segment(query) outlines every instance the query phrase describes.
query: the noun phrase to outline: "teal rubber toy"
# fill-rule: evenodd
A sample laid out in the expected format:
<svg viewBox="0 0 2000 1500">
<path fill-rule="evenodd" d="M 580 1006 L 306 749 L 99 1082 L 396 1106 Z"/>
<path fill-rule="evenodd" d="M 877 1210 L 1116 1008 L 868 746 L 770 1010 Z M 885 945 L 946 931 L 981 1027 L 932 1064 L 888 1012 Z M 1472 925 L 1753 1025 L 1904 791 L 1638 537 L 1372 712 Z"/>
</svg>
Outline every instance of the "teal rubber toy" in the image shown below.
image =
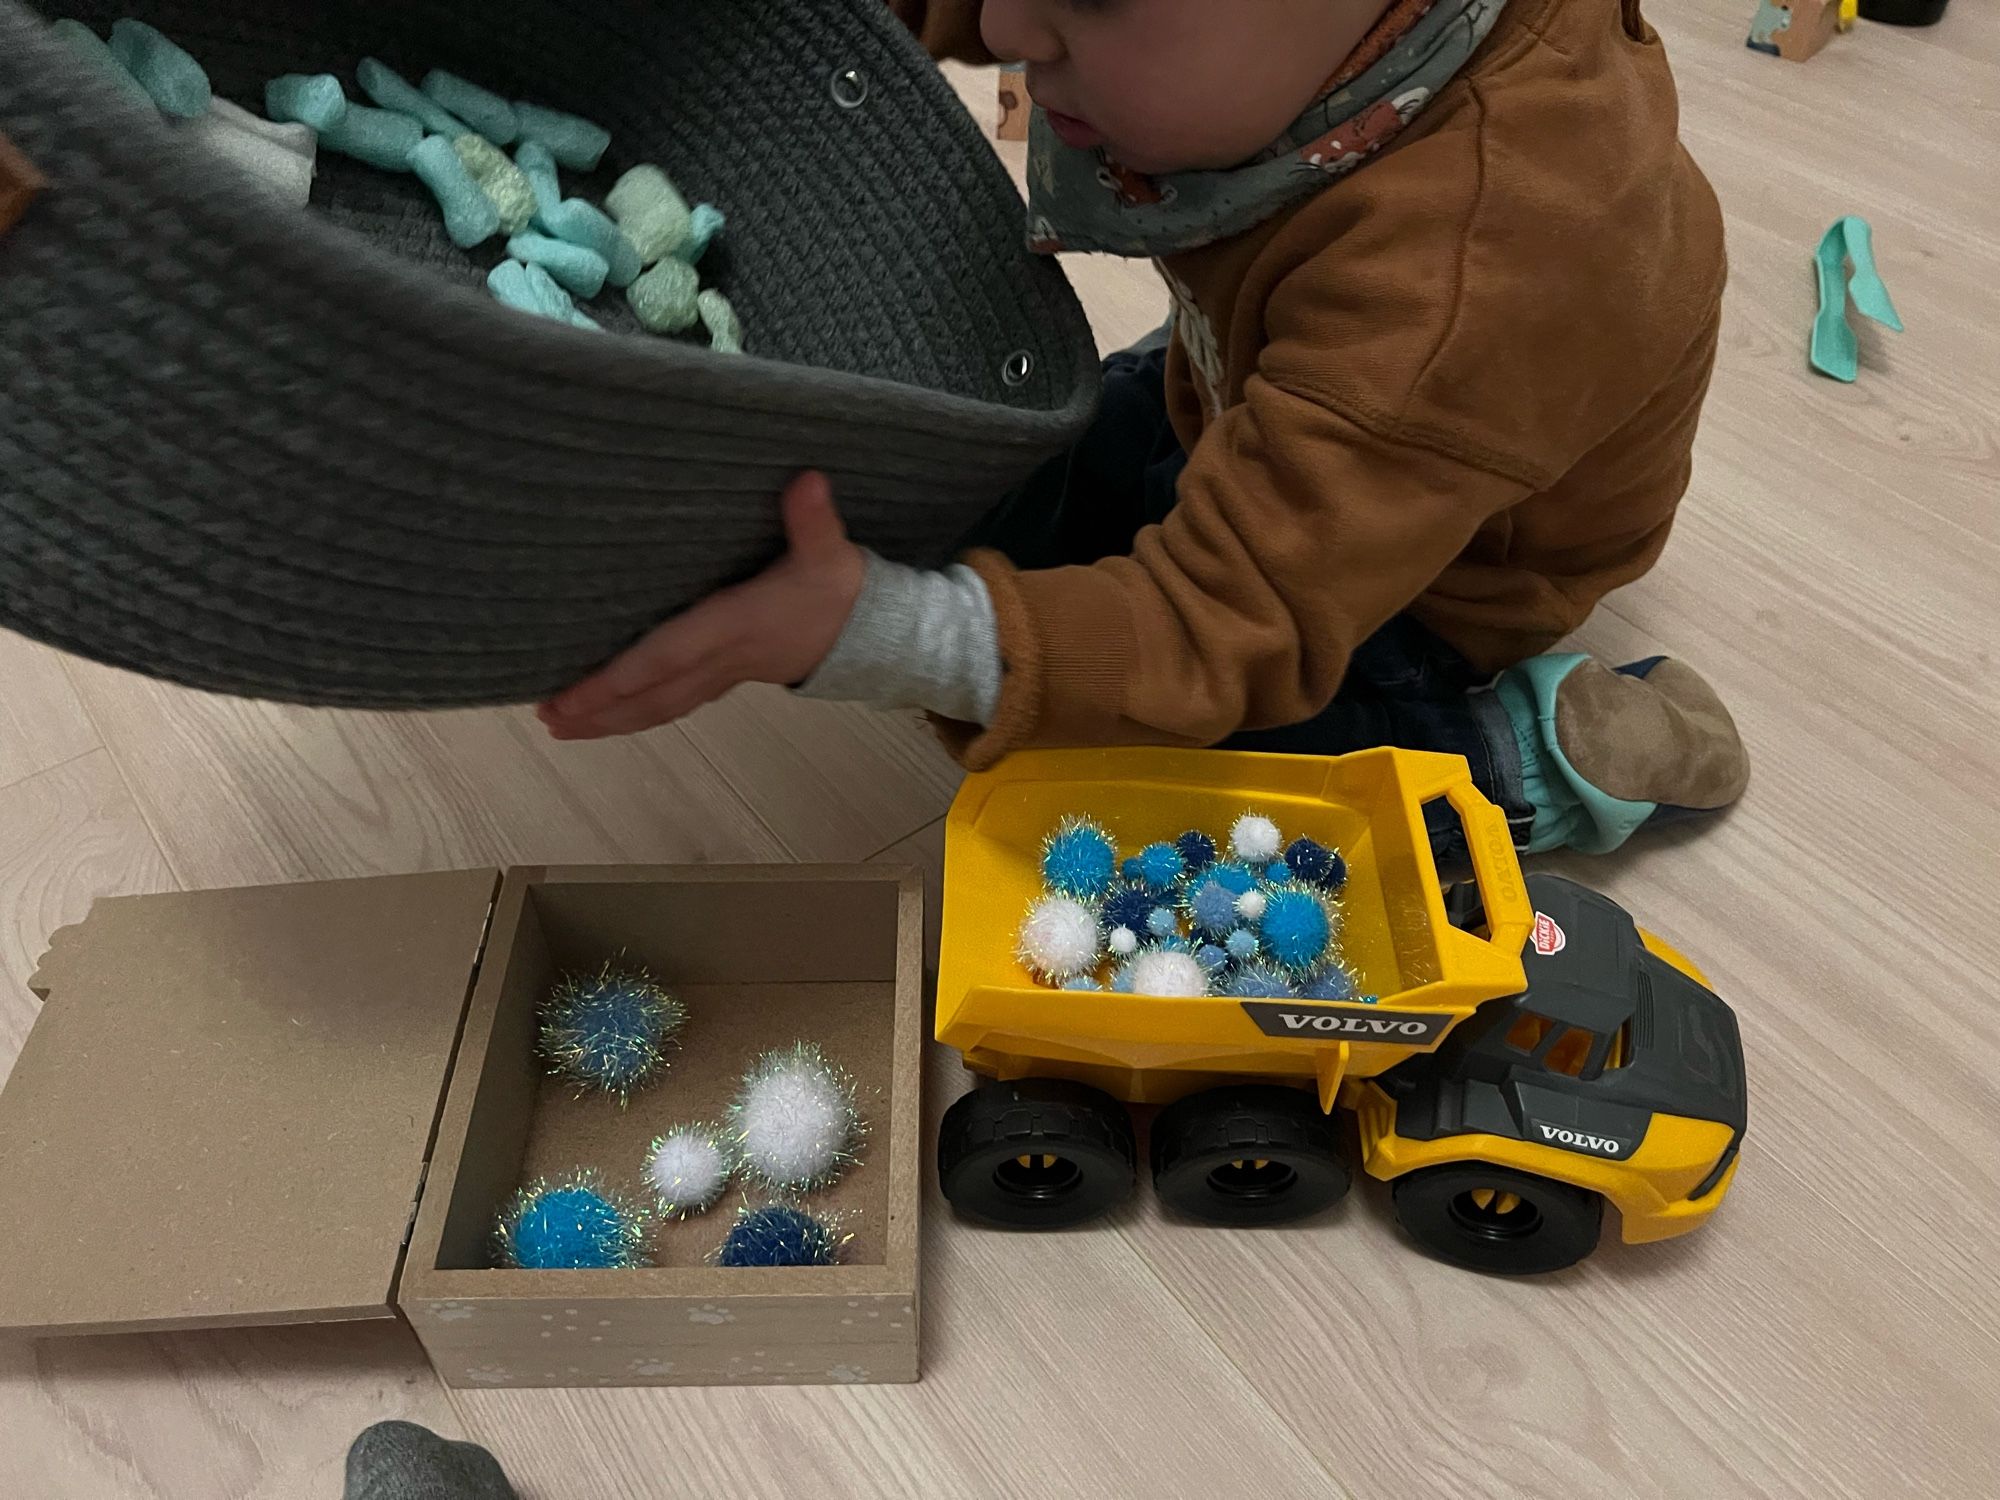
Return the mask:
<svg viewBox="0 0 2000 1500">
<path fill-rule="evenodd" d="M 1871 227 L 1865 219 L 1849 215 L 1835 222 L 1821 239 L 1814 256 L 1819 288 L 1819 309 L 1812 328 L 1810 354 L 1813 368 L 1841 382 L 1853 383 L 1858 375 L 1858 341 L 1846 314 L 1850 300 L 1861 314 L 1897 333 L 1905 329 L 1875 265 Z"/>
<path fill-rule="evenodd" d="M 179 118 L 192 119 L 207 113 L 213 98 L 210 82 L 204 69 L 193 57 L 152 26 L 129 18 L 116 21 L 111 30 L 109 51 L 143 87 L 163 113 Z"/>
</svg>

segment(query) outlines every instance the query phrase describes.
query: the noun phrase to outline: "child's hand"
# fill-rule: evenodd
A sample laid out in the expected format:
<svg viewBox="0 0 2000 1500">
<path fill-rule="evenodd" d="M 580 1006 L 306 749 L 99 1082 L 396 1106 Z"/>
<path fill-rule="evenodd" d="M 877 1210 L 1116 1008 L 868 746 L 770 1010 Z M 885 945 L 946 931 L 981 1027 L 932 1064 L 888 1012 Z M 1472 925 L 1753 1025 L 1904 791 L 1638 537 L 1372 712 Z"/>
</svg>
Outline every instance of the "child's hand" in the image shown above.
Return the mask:
<svg viewBox="0 0 2000 1500">
<path fill-rule="evenodd" d="M 538 716 L 557 740 L 585 740 L 632 733 L 673 722 L 747 681 L 794 685 L 809 677 L 835 645 L 861 592 L 866 556 L 846 535 L 825 476 L 811 471 L 794 480 L 781 499 L 788 549 L 785 555 L 751 580 L 716 594 L 652 632 L 599 672 L 542 706 Z"/>
</svg>

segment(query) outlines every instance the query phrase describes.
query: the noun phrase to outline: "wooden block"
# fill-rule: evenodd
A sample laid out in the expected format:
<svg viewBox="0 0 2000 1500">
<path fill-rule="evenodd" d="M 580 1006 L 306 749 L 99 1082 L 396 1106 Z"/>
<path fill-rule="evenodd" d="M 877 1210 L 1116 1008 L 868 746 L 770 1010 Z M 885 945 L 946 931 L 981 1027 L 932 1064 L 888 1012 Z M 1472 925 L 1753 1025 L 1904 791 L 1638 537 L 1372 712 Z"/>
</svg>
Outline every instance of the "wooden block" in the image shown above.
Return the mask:
<svg viewBox="0 0 2000 1500">
<path fill-rule="evenodd" d="M 998 72 L 998 113 L 995 133 L 997 140 L 1024 141 L 1028 139 L 1031 102 L 1026 92 L 1023 69 L 1011 68 Z"/>
<path fill-rule="evenodd" d="M 0 133 L 0 235 L 6 234 L 26 211 L 29 204 L 47 185 L 46 180 L 28 159 L 4 135 Z"/>
</svg>

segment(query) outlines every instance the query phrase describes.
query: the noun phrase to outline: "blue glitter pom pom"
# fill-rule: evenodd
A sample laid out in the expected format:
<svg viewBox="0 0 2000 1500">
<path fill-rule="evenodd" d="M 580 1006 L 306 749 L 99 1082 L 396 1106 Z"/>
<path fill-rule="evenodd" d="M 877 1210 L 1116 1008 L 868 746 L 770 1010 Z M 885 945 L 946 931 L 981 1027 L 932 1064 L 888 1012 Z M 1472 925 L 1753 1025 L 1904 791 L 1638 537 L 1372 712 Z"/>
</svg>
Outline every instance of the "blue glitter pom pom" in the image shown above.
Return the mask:
<svg viewBox="0 0 2000 1500">
<path fill-rule="evenodd" d="M 1333 923 L 1324 898 L 1318 892 L 1302 886 L 1282 887 L 1270 892 L 1261 925 L 1262 940 L 1269 955 L 1287 970 L 1300 974 L 1317 966 L 1326 955 L 1332 939 Z"/>
<path fill-rule="evenodd" d="M 1229 966 L 1230 960 L 1226 950 L 1213 944 L 1204 944 L 1194 949 L 1194 956 L 1204 969 L 1212 975 L 1217 974 Z"/>
<path fill-rule="evenodd" d="M 1300 838 L 1291 844 L 1285 853 L 1285 862 L 1295 877 L 1335 894 L 1344 887 L 1348 877 L 1347 863 L 1338 852 L 1309 838 Z"/>
<path fill-rule="evenodd" d="M 1140 862 L 1138 856 L 1132 856 L 1124 860 L 1120 867 L 1121 878 L 1131 885 L 1138 885 L 1142 883 L 1142 876 Z"/>
<path fill-rule="evenodd" d="M 1099 992 L 1102 988 L 1101 984 L 1093 977 L 1085 975 L 1074 977 L 1064 981 L 1060 986 L 1061 990 L 1076 992 Z"/>
<path fill-rule="evenodd" d="M 1175 840 L 1175 847 L 1182 857 L 1186 870 L 1191 874 L 1198 874 L 1214 863 L 1217 853 L 1217 845 L 1213 838 L 1197 830 L 1191 830 Z"/>
<path fill-rule="evenodd" d="M 1357 984 L 1353 975 L 1343 965 L 1333 964 L 1302 987 L 1299 993 L 1302 998 L 1331 1002 L 1351 1002 L 1357 1000 Z"/>
<path fill-rule="evenodd" d="M 571 1080 L 584 1091 L 596 1090 L 616 1097 L 622 1105 L 636 1090 L 655 1080 L 667 1067 L 667 1048 L 686 1019 L 685 1007 L 641 969 L 610 964 L 592 974 L 566 976 L 544 1004 L 539 1046 L 553 1073 Z"/>
<path fill-rule="evenodd" d="M 1144 930 L 1150 913 L 1158 904 L 1155 898 L 1137 887 L 1126 886 L 1113 891 L 1104 904 L 1103 913 L 1103 924 L 1107 929 L 1128 928 L 1136 932 Z"/>
<path fill-rule="evenodd" d="M 1256 874 L 1246 865 L 1233 862 L 1216 863 L 1207 873 L 1208 878 L 1220 883 L 1233 894 L 1241 895 L 1257 887 L 1258 881 Z"/>
<path fill-rule="evenodd" d="M 1283 860 L 1271 864 L 1265 871 L 1264 878 L 1267 884 L 1282 885 L 1290 883 L 1294 874 Z"/>
<path fill-rule="evenodd" d="M 1083 819 L 1069 819 L 1059 826 L 1045 844 L 1041 867 L 1045 885 L 1053 891 L 1088 901 L 1102 897 L 1114 881 L 1117 862 L 1116 848 L 1108 834 L 1095 824 Z"/>
<path fill-rule="evenodd" d="M 1168 939 L 1179 935 L 1178 919 L 1170 908 L 1159 905 L 1150 911 L 1146 919 L 1146 930 L 1154 939 Z"/>
<path fill-rule="evenodd" d="M 1190 921 L 1199 932 L 1219 938 L 1239 925 L 1235 902 L 1238 894 L 1212 875 L 1201 878 L 1189 896 L 1187 904 Z"/>
<path fill-rule="evenodd" d="M 505 1267 L 523 1269 L 620 1269 L 648 1265 L 644 1249 L 646 1216 L 606 1188 L 593 1172 L 579 1170 L 555 1182 L 522 1189 L 501 1216 L 495 1232 L 500 1262 Z"/>
<path fill-rule="evenodd" d="M 1245 962 L 1257 956 L 1260 950 L 1260 942 L 1256 933 L 1246 928 L 1239 928 L 1229 933 L 1224 946 L 1231 959 L 1237 962 Z"/>
<path fill-rule="evenodd" d="M 1136 858 L 1139 879 L 1150 891 L 1163 892 L 1173 889 L 1186 873 L 1185 861 L 1177 848 L 1172 843 L 1154 843 L 1145 847 Z"/>
<path fill-rule="evenodd" d="M 831 1223 L 789 1205 L 772 1205 L 753 1209 L 742 1209 L 716 1254 L 716 1265 L 729 1268 L 826 1266 L 838 1263 L 845 1239 Z"/>
<path fill-rule="evenodd" d="M 1239 999 L 1280 999 L 1295 998 L 1297 993 L 1289 980 L 1281 971 L 1264 965 L 1252 964 L 1240 969 L 1227 983 L 1226 994 Z"/>
</svg>

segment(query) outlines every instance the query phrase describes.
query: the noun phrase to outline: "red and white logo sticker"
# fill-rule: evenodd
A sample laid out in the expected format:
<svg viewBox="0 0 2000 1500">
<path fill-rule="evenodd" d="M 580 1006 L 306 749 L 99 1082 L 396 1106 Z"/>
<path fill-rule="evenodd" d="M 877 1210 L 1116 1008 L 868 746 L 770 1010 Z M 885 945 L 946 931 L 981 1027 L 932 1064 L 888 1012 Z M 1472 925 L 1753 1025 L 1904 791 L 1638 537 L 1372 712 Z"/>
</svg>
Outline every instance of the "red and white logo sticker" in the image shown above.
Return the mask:
<svg viewBox="0 0 2000 1500">
<path fill-rule="evenodd" d="M 1550 916 L 1537 912 L 1532 933 L 1532 945 L 1538 953 L 1546 957 L 1560 953 L 1566 946 L 1567 939 L 1564 931 Z"/>
</svg>

